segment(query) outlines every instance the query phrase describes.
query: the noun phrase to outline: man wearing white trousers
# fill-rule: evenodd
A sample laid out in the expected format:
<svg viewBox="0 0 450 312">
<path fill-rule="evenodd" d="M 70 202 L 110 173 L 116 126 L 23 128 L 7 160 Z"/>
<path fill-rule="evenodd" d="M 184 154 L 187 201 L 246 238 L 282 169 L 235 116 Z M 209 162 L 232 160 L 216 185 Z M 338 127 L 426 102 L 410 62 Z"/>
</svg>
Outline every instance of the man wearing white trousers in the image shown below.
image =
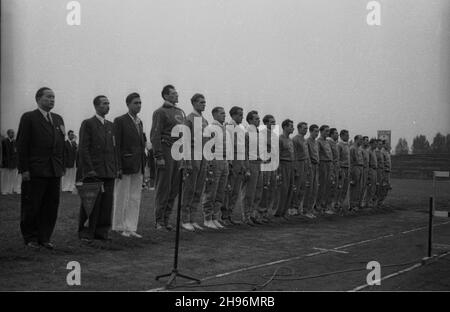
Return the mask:
<svg viewBox="0 0 450 312">
<path fill-rule="evenodd" d="M 1 181 L 1 194 L 4 195 L 11 194 L 15 193 L 20 194 L 21 187 L 21 175 L 19 175 L 17 167 L 18 165 L 18 156 L 17 151 L 16 142 L 14 138 L 15 135 L 14 130 L 10 129 L 7 132 L 7 137 L 2 142 L 2 158 Z"/>
<path fill-rule="evenodd" d="M 68 138 L 65 143 L 64 154 L 64 159 L 66 171 L 64 176 L 62 178 L 62 192 L 75 192 L 76 169 L 76 165 L 77 149 L 78 149 L 77 144 L 75 141 L 75 136 L 73 130 L 68 130 Z"/>
<path fill-rule="evenodd" d="M 144 135 L 142 122 L 137 115 L 141 109 L 141 100 L 138 93 L 132 93 L 126 97 L 126 103 L 128 107 L 128 113 L 114 119 L 114 130 L 118 154 L 119 176 L 115 183 L 114 202 L 113 219 L 112 230 L 121 232 L 121 236 L 141 238 L 143 237 L 137 233 L 137 229 L 141 199 L 142 185 L 145 166 L 145 150 L 146 144 Z"/>
</svg>

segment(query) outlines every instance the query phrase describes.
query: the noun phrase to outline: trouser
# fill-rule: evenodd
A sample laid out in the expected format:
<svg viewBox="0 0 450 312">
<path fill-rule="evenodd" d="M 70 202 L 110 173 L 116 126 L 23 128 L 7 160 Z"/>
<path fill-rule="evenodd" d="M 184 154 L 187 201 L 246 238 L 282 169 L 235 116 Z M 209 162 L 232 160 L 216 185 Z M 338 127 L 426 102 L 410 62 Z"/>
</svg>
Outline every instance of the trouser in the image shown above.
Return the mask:
<svg viewBox="0 0 450 312">
<path fill-rule="evenodd" d="M 23 181 L 21 187 L 21 216 L 20 227 L 25 243 L 31 242 L 48 243 L 53 232 L 56 223 L 60 197 L 61 177 L 44 178 L 38 177 L 32 177 L 30 181 Z"/>
<path fill-rule="evenodd" d="M 367 205 L 367 200 L 368 180 L 369 168 L 367 167 L 363 167 L 362 171 L 361 184 L 360 204 L 360 206 L 364 206 Z"/>
<path fill-rule="evenodd" d="M 369 168 L 368 175 L 367 195 L 366 200 L 368 206 L 370 207 L 374 207 L 376 203 L 377 199 L 376 197 L 377 185 L 377 170 L 375 169 Z"/>
<path fill-rule="evenodd" d="M 92 210 L 89 216 L 87 213 L 82 203 L 80 209 L 79 224 L 79 228 L 78 230 L 80 238 L 97 239 L 107 239 L 110 228 L 111 229 L 114 192 L 115 178 L 99 178 L 103 183 L 103 192 L 99 193 Z"/>
<path fill-rule="evenodd" d="M 141 202 L 142 186 L 142 173 L 139 173 L 133 174 L 124 174 L 121 179 L 116 179 L 114 188 L 113 217 L 112 230 L 117 231 L 127 231 L 136 232 L 139 218 L 139 214 Z"/>
<path fill-rule="evenodd" d="M 302 161 L 298 161 L 294 162 L 293 166 L 294 168 L 294 187 L 291 207 L 297 209 L 301 209 L 302 202 L 304 197 L 306 181 L 305 161 L 304 160 Z"/>
<path fill-rule="evenodd" d="M 156 169 L 154 155 L 153 149 L 150 149 L 148 152 L 148 161 L 147 165 L 149 168 L 149 176 L 151 180 L 154 180 L 156 176 Z"/>
<path fill-rule="evenodd" d="M 328 197 L 330 196 L 331 182 L 332 169 L 333 169 L 332 165 L 333 165 L 331 161 L 320 161 L 319 166 L 319 177 L 318 182 L 319 186 L 317 199 L 318 205 L 321 209 L 325 209 L 328 201 Z"/>
<path fill-rule="evenodd" d="M 261 162 L 255 161 L 250 161 L 249 164 L 250 176 L 247 182 L 244 200 L 244 218 L 248 219 L 249 217 L 253 217 L 260 213 L 259 207 L 261 200 L 263 185 L 263 178 L 261 170 Z"/>
<path fill-rule="evenodd" d="M 208 163 L 207 174 L 205 186 L 205 194 L 203 202 L 203 209 L 204 217 L 205 221 L 216 220 L 218 219 L 219 212 L 224 205 L 226 194 L 227 181 L 229 170 L 228 160 L 213 160 Z M 221 218 L 224 218 L 223 214 Z"/>
<path fill-rule="evenodd" d="M 303 206 L 307 209 L 306 210 L 305 212 L 309 213 L 313 212 L 314 206 L 316 203 L 317 196 L 318 190 L 318 178 L 319 174 L 318 169 L 318 164 L 311 164 L 311 171 L 307 183 L 309 186 L 307 189 L 305 196 L 306 203 L 307 204 Z"/>
<path fill-rule="evenodd" d="M 201 200 L 204 188 L 207 171 L 207 160 L 192 160 L 191 162 L 192 170 L 191 174 L 186 177 L 184 181 L 183 187 L 182 206 L 182 222 L 187 223 L 194 222 L 194 216 L 198 209 L 201 203 Z"/>
<path fill-rule="evenodd" d="M 72 168 L 66 168 L 66 172 L 64 176 L 62 178 L 62 191 L 65 192 L 73 192 L 75 188 L 76 172 L 76 168 L 74 167 Z"/>
<path fill-rule="evenodd" d="M 381 203 L 382 200 L 381 199 L 383 196 L 383 192 L 384 176 L 384 170 L 382 169 L 377 169 L 377 184 L 376 191 L 377 203 Z"/>
<path fill-rule="evenodd" d="M 279 198 L 278 207 L 276 211 L 275 216 L 281 217 L 285 216 L 288 209 L 291 208 L 290 205 L 292 201 L 292 196 L 294 179 L 293 168 L 293 163 L 288 161 L 280 161 L 279 167 L 279 171 L 281 180 L 279 191 Z"/>
<path fill-rule="evenodd" d="M 266 171 L 262 172 L 263 178 L 263 188 L 261 200 L 260 205 L 260 209 L 261 209 L 260 213 L 267 216 L 269 213 L 271 214 L 275 213 L 278 206 L 279 196 L 279 187 L 277 179 L 277 171 L 275 170 L 273 171 Z"/>
<path fill-rule="evenodd" d="M 16 169 L 2 168 L 0 173 L 1 175 L 1 179 L 0 183 L 1 187 L 1 194 L 4 195 L 15 193 L 20 194 L 21 192 L 21 176 L 22 175 L 18 174 L 18 169 Z"/>
<path fill-rule="evenodd" d="M 385 200 L 388 194 L 390 186 L 390 172 L 386 171 L 383 171 L 383 178 L 382 183 L 380 201 L 379 199 L 380 205 Z"/>
<path fill-rule="evenodd" d="M 344 205 L 344 201 L 346 200 L 349 188 L 349 168 L 347 167 L 342 167 L 339 169 L 338 190 L 338 205 L 339 209 L 342 209 Z"/>
<path fill-rule="evenodd" d="M 180 175 L 179 166 L 179 162 L 173 159 L 171 155 L 171 147 L 163 143 L 162 146 L 162 156 L 165 162 L 165 166 L 156 168 L 155 195 L 155 222 L 160 224 L 167 225 L 174 205 L 175 200 L 179 192 Z"/>
<path fill-rule="evenodd" d="M 361 189 L 362 175 L 363 167 L 361 166 L 353 166 L 350 170 L 350 208 L 358 207 L 360 203 L 361 199 Z"/>
<path fill-rule="evenodd" d="M 225 207 L 223 207 L 222 214 L 222 218 L 228 218 L 232 216 L 233 212 L 236 208 L 239 203 L 241 198 L 242 198 L 242 194 L 245 190 L 244 179 L 243 161 L 239 160 L 232 160 L 231 165 L 231 170 L 228 177 L 229 181 L 230 190 L 227 194 L 227 200 L 226 198 L 227 203 Z"/>
<path fill-rule="evenodd" d="M 329 194 L 327 202 L 327 207 L 332 209 L 336 207 L 337 205 L 339 193 L 339 187 L 338 189 L 339 183 L 339 175 L 340 171 L 339 167 L 337 163 L 334 163 L 333 166 L 331 175 L 330 186 Z"/>
</svg>

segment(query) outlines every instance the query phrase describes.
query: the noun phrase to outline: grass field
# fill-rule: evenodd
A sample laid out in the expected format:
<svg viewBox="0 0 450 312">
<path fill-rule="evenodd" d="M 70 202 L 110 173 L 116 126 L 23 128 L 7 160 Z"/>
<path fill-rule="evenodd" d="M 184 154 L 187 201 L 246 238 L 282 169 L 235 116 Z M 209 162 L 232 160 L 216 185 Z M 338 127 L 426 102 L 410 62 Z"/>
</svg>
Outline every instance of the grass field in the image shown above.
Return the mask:
<svg viewBox="0 0 450 312">
<path fill-rule="evenodd" d="M 378 261 L 381 265 L 381 277 L 409 268 L 425 256 L 427 243 L 428 197 L 432 192 L 432 182 L 420 180 L 392 180 L 393 190 L 386 202 L 389 208 L 376 211 L 365 211 L 353 216 L 339 216 L 325 217 L 312 221 L 297 218 L 278 224 L 273 223 L 256 227 L 236 226 L 219 231 L 207 231 L 199 233 L 181 232 L 179 268 L 183 273 L 203 279 L 199 286 L 178 279 L 178 290 L 253 290 L 258 284 L 260 290 L 352 290 L 366 283 L 367 270 L 366 266 L 369 261 Z M 141 240 L 125 238 L 113 233 L 111 243 L 87 246 L 80 243 L 76 234 L 79 202 L 79 197 L 69 194 L 63 194 L 53 240 L 56 246 L 55 251 L 30 251 L 23 245 L 19 228 L 19 196 L 0 196 L 0 290 L 87 290 L 129 290 L 134 291 L 157 290 L 164 286 L 164 281 L 155 281 L 155 275 L 171 271 L 175 233 L 157 232 L 153 227 L 153 192 L 145 191 L 143 198 L 139 231 L 145 237 Z M 361 290 L 450 290 L 450 254 L 430 264 L 382 281 L 381 285 L 368 287 Z M 435 218 L 434 240 L 441 248 L 433 250 L 437 255 L 450 251 L 450 226 L 449 219 Z M 69 272 L 66 267 L 69 261 L 78 261 L 81 266 L 81 286 L 67 286 L 66 277 Z M 450 209 L 450 183 L 441 183 L 439 191 L 439 210 Z"/>
</svg>

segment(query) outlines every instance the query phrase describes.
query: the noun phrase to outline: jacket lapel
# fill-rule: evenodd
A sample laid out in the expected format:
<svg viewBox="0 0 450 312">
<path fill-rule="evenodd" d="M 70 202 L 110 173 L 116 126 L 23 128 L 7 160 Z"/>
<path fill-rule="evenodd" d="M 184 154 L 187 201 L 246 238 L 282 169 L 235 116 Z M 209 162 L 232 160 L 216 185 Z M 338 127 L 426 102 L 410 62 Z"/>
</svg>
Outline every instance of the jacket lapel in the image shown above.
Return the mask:
<svg viewBox="0 0 450 312">
<path fill-rule="evenodd" d="M 54 136 L 54 127 L 51 125 L 49 123 L 38 109 L 34 111 L 36 112 L 35 113 L 40 122 L 43 127 L 50 135 Z"/>
</svg>

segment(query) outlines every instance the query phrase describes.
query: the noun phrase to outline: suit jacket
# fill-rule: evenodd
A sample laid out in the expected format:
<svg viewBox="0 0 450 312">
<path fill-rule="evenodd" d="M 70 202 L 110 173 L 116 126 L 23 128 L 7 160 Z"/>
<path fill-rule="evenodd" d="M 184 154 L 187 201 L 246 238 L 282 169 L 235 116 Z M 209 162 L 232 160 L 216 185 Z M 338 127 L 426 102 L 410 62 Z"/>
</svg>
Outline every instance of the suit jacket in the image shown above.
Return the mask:
<svg viewBox="0 0 450 312">
<path fill-rule="evenodd" d="M 61 177 L 64 173 L 64 142 L 65 132 L 63 119 L 59 114 L 51 113 L 52 125 L 47 121 L 40 111 L 38 109 L 28 112 L 22 115 L 19 126 L 17 137 L 18 160 L 19 158 L 18 168 L 20 173 L 29 171 L 31 177 Z"/>
<path fill-rule="evenodd" d="M 17 151 L 16 140 L 11 141 L 7 138 L 2 141 L 2 167 L 5 168 L 12 169 L 16 169 L 18 165 L 18 155 Z"/>
<path fill-rule="evenodd" d="M 96 171 L 98 178 L 116 178 L 118 170 L 117 158 L 113 124 L 109 121 L 105 120 L 105 125 L 95 116 L 82 122 L 79 134 L 78 159 L 79 171 L 78 178 L 81 179 L 85 178 L 90 171 Z"/>
<path fill-rule="evenodd" d="M 69 140 L 66 140 L 65 143 L 65 167 L 68 168 L 74 168 L 76 161 L 76 159 L 78 147 L 76 143 L 76 142 L 71 143 Z"/>
<path fill-rule="evenodd" d="M 140 172 L 144 175 L 145 163 L 145 150 L 146 142 L 143 130 L 142 120 L 137 127 L 131 116 L 128 113 L 114 119 L 114 130 L 118 154 L 118 165 L 123 174 L 134 174 Z"/>
</svg>

